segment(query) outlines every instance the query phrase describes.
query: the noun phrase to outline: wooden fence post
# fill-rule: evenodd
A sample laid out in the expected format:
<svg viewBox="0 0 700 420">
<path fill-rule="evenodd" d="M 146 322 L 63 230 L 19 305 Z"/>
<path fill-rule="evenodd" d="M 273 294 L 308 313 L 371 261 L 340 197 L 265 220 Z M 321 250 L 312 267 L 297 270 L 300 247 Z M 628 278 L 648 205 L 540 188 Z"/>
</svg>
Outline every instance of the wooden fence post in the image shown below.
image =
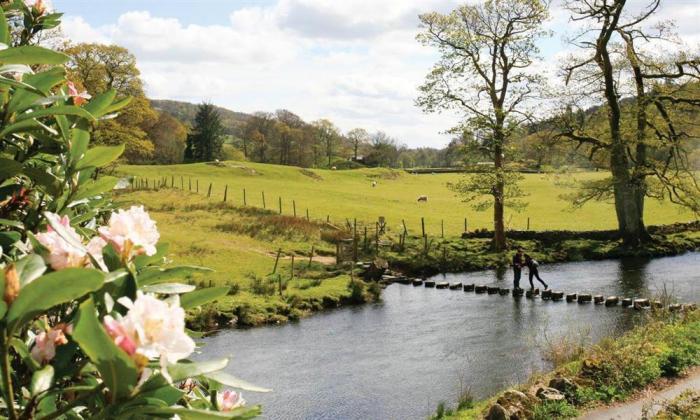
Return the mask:
<svg viewBox="0 0 700 420">
<path fill-rule="evenodd" d="M 276 256 L 275 263 L 273 269 L 272 274 L 275 274 L 281 254 L 282 250 L 283 249 L 279 248 Z"/>
<path fill-rule="evenodd" d="M 353 225 L 353 262 L 357 262 L 358 258 L 357 229 L 357 220 L 355 217 Z"/>
<path fill-rule="evenodd" d="M 290 279 L 294 280 L 294 268 L 295 256 L 293 253 L 291 256 L 291 275 Z"/>
<path fill-rule="evenodd" d="M 294 217 L 297 217 L 296 208 L 295 200 L 293 200 L 293 213 Z"/>
<path fill-rule="evenodd" d="M 365 224 L 364 231 L 363 248 L 366 251 L 368 248 L 367 226 Z"/>
<path fill-rule="evenodd" d="M 467 232 L 468 231 L 467 226 L 467 219 L 465 216 L 464 221 L 464 232 Z"/>
<path fill-rule="evenodd" d="M 308 266 L 306 267 L 311 267 L 312 262 L 314 255 L 315 246 L 313 244 L 312 246 L 309 259 Z"/>
<path fill-rule="evenodd" d="M 246 190 L 247 189 L 243 188 L 243 203 L 245 207 L 247 204 L 246 194 Z"/>
<path fill-rule="evenodd" d="M 196 193 L 199 193 L 199 183 L 197 178 L 196 181 Z"/>
<path fill-rule="evenodd" d="M 263 190 L 262 193 L 262 199 L 263 209 L 266 209 L 266 205 L 265 194 Z"/>
<path fill-rule="evenodd" d="M 306 216 L 307 222 L 310 222 L 310 217 L 308 207 L 306 210 Z"/>
<path fill-rule="evenodd" d="M 171 188 L 175 188 L 174 183 L 174 175 L 171 175 Z"/>
<path fill-rule="evenodd" d="M 441 220 L 441 237 L 444 238 L 444 220 Z"/>
<path fill-rule="evenodd" d="M 530 217 L 528 217 L 527 220 L 527 229 L 525 230 L 529 231 L 530 229 Z"/>
<path fill-rule="evenodd" d="M 192 186 L 191 177 L 188 178 L 189 182 L 189 190 L 191 193 L 192 189 Z"/>
<path fill-rule="evenodd" d="M 227 200 L 227 193 L 228 187 L 226 183 L 225 188 L 223 202 L 226 202 Z"/>
<path fill-rule="evenodd" d="M 184 176 L 181 176 L 181 190 L 185 191 L 184 190 Z"/>
<path fill-rule="evenodd" d="M 211 196 L 212 186 L 213 183 L 210 182 L 210 184 L 208 188 L 207 197 L 208 198 L 212 197 Z"/>
<path fill-rule="evenodd" d="M 425 224 L 424 219 L 425 218 L 421 217 L 421 221 L 422 235 L 423 236 L 425 237 L 426 236 L 425 231 Z"/>
<path fill-rule="evenodd" d="M 402 219 L 402 223 L 404 231 L 404 235 L 406 235 L 408 233 L 406 223 L 405 225 L 405 220 Z"/>
<path fill-rule="evenodd" d="M 282 196 L 278 197 L 279 211 L 280 216 L 282 213 L 282 201 L 281 197 Z"/>
<path fill-rule="evenodd" d="M 376 222 L 375 227 L 375 241 L 376 255 L 379 255 L 379 224 L 380 223 Z"/>
</svg>

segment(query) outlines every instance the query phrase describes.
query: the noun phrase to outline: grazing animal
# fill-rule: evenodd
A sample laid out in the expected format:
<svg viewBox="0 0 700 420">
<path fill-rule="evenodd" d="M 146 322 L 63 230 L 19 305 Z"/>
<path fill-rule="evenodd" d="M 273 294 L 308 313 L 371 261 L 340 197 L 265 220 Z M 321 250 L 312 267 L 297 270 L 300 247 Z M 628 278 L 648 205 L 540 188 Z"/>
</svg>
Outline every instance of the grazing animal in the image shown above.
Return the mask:
<svg viewBox="0 0 700 420">
<path fill-rule="evenodd" d="M 372 187 L 376 187 L 377 186 L 377 182 L 376 181 L 372 181 L 371 185 Z"/>
<path fill-rule="evenodd" d="M 428 196 L 426 195 L 422 195 L 418 197 L 417 201 L 419 202 L 423 201 L 421 202 L 427 202 L 428 200 Z"/>
<path fill-rule="evenodd" d="M 336 166 L 332 166 L 331 169 L 331 170 L 335 170 L 338 168 Z"/>
</svg>

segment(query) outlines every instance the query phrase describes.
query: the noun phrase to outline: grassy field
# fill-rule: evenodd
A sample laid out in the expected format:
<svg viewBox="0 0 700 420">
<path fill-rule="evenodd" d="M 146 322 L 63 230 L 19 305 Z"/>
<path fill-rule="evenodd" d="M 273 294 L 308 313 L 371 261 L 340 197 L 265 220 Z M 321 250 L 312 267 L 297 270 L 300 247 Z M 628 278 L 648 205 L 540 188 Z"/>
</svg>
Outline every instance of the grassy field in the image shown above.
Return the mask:
<svg viewBox="0 0 700 420">
<path fill-rule="evenodd" d="M 211 201 L 221 201 L 228 185 L 228 202 L 242 204 L 244 187 L 248 206 L 262 207 L 262 192 L 266 193 L 266 208 L 278 211 L 278 201 L 281 196 L 283 214 L 292 215 L 294 200 L 298 215 L 305 215 L 308 208 L 311 219 L 324 219 L 328 216 L 336 223 L 355 218 L 362 221 L 373 223 L 381 216 L 386 217 L 390 230 L 399 231 L 402 218 L 406 223 L 411 234 L 419 233 L 421 216 L 425 218 L 426 229 L 429 234 L 440 234 L 442 219 L 446 235 L 457 235 L 463 231 L 466 216 L 469 230 L 492 227 L 491 211 L 477 212 L 447 188 L 447 183 L 459 180 L 460 174 L 409 175 L 403 171 L 383 169 L 368 169 L 347 171 L 311 170 L 292 167 L 241 162 L 225 162 L 220 166 L 197 164 L 162 166 L 120 166 L 117 172 L 147 178 L 149 182 L 166 176 L 169 186 L 174 177 L 176 186 L 183 184 L 187 190 L 191 178 L 193 191 L 199 181 L 199 194 L 206 195 L 209 184 L 213 183 Z M 525 229 L 529 217 L 531 230 L 565 229 L 574 230 L 609 229 L 616 228 L 614 209 L 611 203 L 591 203 L 579 210 L 572 211 L 568 203 L 559 196 L 572 191 L 561 184 L 604 177 L 603 173 L 578 173 L 569 175 L 527 174 L 522 186 L 527 194 L 528 207 L 521 213 L 507 212 L 506 221 L 510 229 Z M 648 224 L 665 224 L 693 219 L 692 214 L 683 211 L 673 204 L 648 200 L 645 217 Z M 418 195 L 428 195 L 428 202 L 416 202 Z M 371 181 L 377 181 L 377 187 L 371 187 Z"/>
</svg>

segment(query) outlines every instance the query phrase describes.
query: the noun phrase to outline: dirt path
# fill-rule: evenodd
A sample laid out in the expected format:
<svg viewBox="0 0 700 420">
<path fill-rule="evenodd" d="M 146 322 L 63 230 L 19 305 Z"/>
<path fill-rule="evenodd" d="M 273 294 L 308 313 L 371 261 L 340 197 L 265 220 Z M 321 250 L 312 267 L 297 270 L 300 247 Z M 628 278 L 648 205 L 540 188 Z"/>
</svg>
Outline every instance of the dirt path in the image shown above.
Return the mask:
<svg viewBox="0 0 700 420">
<path fill-rule="evenodd" d="M 700 390 L 700 368 L 694 368 L 687 376 L 660 390 L 652 390 L 644 393 L 636 400 L 619 405 L 602 407 L 591 411 L 578 418 L 585 420 L 637 420 L 641 418 L 642 412 L 644 406 L 653 404 L 652 409 L 654 413 L 659 409 L 659 405 L 653 403 L 674 398 L 683 392 L 690 389 L 695 390 Z"/>
</svg>

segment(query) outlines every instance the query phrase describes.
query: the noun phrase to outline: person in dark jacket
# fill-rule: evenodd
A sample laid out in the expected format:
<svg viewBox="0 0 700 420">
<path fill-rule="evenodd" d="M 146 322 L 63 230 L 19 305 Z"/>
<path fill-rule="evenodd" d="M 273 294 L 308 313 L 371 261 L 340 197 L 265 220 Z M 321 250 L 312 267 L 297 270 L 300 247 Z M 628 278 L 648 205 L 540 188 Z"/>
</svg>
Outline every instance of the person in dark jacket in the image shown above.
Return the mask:
<svg viewBox="0 0 700 420">
<path fill-rule="evenodd" d="M 533 277 L 536 277 L 539 282 L 544 286 L 545 290 L 549 288 L 546 282 L 543 281 L 540 277 L 538 269 L 539 263 L 528 254 L 524 254 L 525 264 L 528 268 L 529 272 L 529 281 L 532 289 L 534 289 Z"/>
<path fill-rule="evenodd" d="M 513 268 L 514 276 L 513 284 L 514 290 L 519 289 L 519 284 L 521 277 L 522 268 L 525 264 L 523 249 L 522 248 L 518 248 L 512 259 L 512 264 Z"/>
</svg>

